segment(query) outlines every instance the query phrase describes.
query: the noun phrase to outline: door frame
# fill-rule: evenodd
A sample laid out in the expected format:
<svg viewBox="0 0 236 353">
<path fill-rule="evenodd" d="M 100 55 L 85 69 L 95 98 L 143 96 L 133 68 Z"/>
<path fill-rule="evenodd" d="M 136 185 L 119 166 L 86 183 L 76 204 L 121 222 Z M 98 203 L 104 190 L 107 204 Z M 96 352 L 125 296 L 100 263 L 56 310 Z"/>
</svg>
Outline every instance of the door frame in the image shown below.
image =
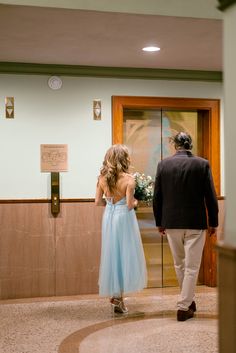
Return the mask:
<svg viewBox="0 0 236 353">
<path fill-rule="evenodd" d="M 200 111 L 203 118 L 203 134 L 202 138 L 203 144 L 203 152 L 202 157 L 208 159 L 211 166 L 212 173 L 217 196 L 220 197 L 220 99 L 189 98 L 167 97 L 154 97 L 132 96 L 112 96 L 112 144 L 123 143 L 123 112 L 125 108 L 140 109 L 161 109 L 196 110 Z M 202 264 L 200 272 L 201 280 L 205 285 L 212 286 L 216 286 L 216 265 L 215 244 L 216 238 L 207 236 L 203 254 Z"/>
</svg>

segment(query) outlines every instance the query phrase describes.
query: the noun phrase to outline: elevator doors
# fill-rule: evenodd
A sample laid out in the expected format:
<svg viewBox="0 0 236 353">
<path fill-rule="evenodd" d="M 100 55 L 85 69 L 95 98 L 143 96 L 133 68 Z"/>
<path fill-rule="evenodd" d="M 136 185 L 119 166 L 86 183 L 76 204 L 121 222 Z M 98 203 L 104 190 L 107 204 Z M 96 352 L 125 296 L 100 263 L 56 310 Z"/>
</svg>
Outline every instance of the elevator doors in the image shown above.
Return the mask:
<svg viewBox="0 0 236 353">
<path fill-rule="evenodd" d="M 184 103 L 182 99 L 173 99 L 138 97 L 113 97 L 113 143 L 123 143 L 127 145 L 131 154 L 132 172 L 138 172 L 147 174 L 155 178 L 157 163 L 162 159 L 174 153 L 173 145 L 169 141 L 170 137 L 181 131 L 186 131 L 193 137 L 193 153 L 206 158 L 210 160 L 215 178 L 216 190 L 219 185 L 219 166 L 218 159 L 214 153 L 214 159 L 211 155 L 213 150 L 217 153 L 217 136 L 210 131 L 218 122 L 215 107 L 209 108 L 198 106 L 199 100 L 193 101 L 189 104 L 188 98 Z M 140 205 L 137 211 L 137 216 L 140 228 L 148 270 L 148 287 L 154 287 L 173 286 L 177 284 L 172 258 L 167 240 L 158 233 L 155 223 L 151 206 L 144 205 Z M 210 247 L 210 252 L 207 251 L 202 263 L 199 279 L 199 283 L 202 283 L 211 285 L 216 279 L 212 277 L 212 268 L 216 268 Z M 209 267 L 210 262 L 211 274 L 205 264 Z M 208 250 L 212 243 L 206 244 Z"/>
<path fill-rule="evenodd" d="M 127 145 L 131 154 L 132 170 L 149 175 L 154 179 L 156 170 L 157 163 L 162 159 L 174 153 L 173 146 L 169 141 L 170 137 L 181 131 L 187 131 L 191 134 L 196 152 L 198 147 L 198 131 L 200 124 L 198 124 L 198 115 L 197 111 L 170 111 L 159 109 L 139 109 L 125 108 L 123 112 L 123 143 Z M 167 240 L 158 233 L 156 228 L 152 211 L 152 207 L 143 205 L 137 210 L 137 215 L 146 259 L 148 275 L 148 287 L 159 287 L 177 285 L 172 258 Z"/>
</svg>

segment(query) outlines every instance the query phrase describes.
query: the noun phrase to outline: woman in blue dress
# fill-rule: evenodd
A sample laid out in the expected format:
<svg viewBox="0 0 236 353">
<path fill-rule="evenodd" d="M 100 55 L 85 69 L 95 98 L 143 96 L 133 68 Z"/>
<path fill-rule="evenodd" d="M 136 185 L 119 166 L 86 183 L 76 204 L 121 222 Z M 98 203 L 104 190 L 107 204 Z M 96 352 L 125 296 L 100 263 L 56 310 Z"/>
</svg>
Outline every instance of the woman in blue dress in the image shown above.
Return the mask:
<svg viewBox="0 0 236 353">
<path fill-rule="evenodd" d="M 139 202 L 134 198 L 135 182 L 134 177 L 129 173 L 130 159 L 127 147 L 123 145 L 117 144 L 108 149 L 104 159 L 97 185 L 95 204 L 99 206 L 106 206 L 103 216 L 102 227 L 102 243 L 100 267 L 99 280 L 99 294 L 102 296 L 109 296 L 113 310 L 117 313 L 127 313 L 128 311 L 124 304 L 123 297 L 123 293 L 133 292 L 141 290 L 145 287 L 147 282 L 146 265 L 140 233 L 134 209 Z"/>
</svg>

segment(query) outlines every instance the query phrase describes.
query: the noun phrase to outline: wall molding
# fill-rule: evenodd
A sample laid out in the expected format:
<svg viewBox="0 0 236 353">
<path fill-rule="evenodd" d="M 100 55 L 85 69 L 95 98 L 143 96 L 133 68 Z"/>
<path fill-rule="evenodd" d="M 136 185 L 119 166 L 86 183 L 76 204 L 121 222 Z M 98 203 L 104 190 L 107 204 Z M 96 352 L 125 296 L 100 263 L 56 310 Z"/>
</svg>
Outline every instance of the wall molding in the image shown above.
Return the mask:
<svg viewBox="0 0 236 353">
<path fill-rule="evenodd" d="M 0 199 L 0 204 L 10 204 L 35 203 L 51 203 L 51 199 L 6 199 L 2 199 L 1 201 Z M 77 198 L 73 199 L 60 199 L 60 203 L 80 203 L 91 202 L 95 202 L 95 199 L 93 198 Z"/>
<path fill-rule="evenodd" d="M 236 0 L 218 0 L 219 4 L 218 8 L 222 11 L 226 10 L 228 8 L 234 4 L 236 4 Z"/>
<path fill-rule="evenodd" d="M 11 204 L 30 203 L 51 203 L 51 199 L 0 199 L 0 204 Z M 72 198 L 74 199 L 68 198 L 70 199 L 64 198 L 66 199 L 60 199 L 60 203 L 78 203 L 91 202 L 95 202 L 95 198 Z M 219 200 L 223 200 L 226 198 L 223 196 L 218 196 L 217 199 Z"/>
<path fill-rule="evenodd" d="M 118 78 L 131 79 L 149 79 L 172 80 L 198 81 L 217 82 L 222 82 L 223 78 L 222 71 L 187 70 L 158 69 L 146 68 L 113 67 L 99 67 L 91 66 L 44 64 L 27 63 L 9 62 L 0 62 L 0 74 L 24 74 L 47 75 L 73 76 L 86 77 Z"/>
</svg>

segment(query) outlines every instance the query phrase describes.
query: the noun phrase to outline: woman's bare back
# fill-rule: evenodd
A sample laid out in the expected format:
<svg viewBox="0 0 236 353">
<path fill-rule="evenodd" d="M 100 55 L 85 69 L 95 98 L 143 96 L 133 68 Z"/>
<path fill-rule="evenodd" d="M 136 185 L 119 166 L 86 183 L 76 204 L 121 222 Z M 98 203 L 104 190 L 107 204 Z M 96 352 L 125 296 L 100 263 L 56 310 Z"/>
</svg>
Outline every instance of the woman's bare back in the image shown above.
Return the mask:
<svg viewBox="0 0 236 353">
<path fill-rule="evenodd" d="M 113 203 L 116 203 L 122 199 L 127 196 L 127 192 L 130 187 L 134 188 L 134 184 L 135 182 L 133 176 L 127 173 L 121 173 L 118 178 L 118 180 L 115 188 L 111 193 L 108 187 L 104 177 L 100 177 L 99 181 L 102 188 L 104 192 L 105 197 L 109 198 L 113 198 Z"/>
</svg>

